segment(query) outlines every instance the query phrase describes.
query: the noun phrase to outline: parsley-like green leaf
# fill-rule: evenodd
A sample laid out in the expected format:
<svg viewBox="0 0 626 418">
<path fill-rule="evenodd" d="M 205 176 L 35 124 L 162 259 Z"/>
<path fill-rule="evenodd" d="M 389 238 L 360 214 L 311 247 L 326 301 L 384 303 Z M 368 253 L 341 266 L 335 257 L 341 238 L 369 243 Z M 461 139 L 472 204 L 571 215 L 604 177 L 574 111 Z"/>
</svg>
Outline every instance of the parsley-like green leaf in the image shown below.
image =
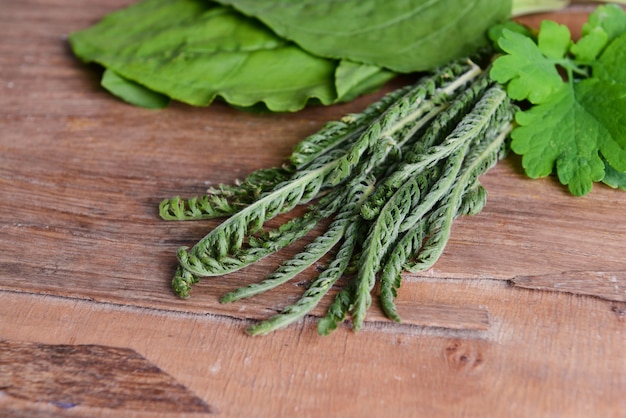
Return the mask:
<svg viewBox="0 0 626 418">
<path fill-rule="evenodd" d="M 533 103 L 542 103 L 553 94 L 561 89 L 563 81 L 553 62 L 547 59 L 533 40 L 527 36 L 504 28 L 498 43 L 501 49 L 507 53 L 496 60 L 490 72 L 491 79 L 503 84 L 508 83 L 507 90 L 508 96 L 515 100 L 524 100 L 528 99 Z"/>
<path fill-rule="evenodd" d="M 552 100 L 517 114 L 516 119 L 520 127 L 513 131 L 511 148 L 514 152 L 523 155 L 522 163 L 527 174 L 532 178 L 544 177 L 551 174 L 555 165 L 559 180 L 568 187 L 572 194 L 579 196 L 587 194 L 592 189 L 592 182 L 602 181 L 604 174 L 604 164 L 598 151 L 608 159 L 615 155 L 618 161 L 625 161 L 626 153 L 620 147 L 616 137 L 619 133 L 619 127 L 613 123 L 613 118 L 618 115 L 617 109 L 622 108 L 626 112 L 626 102 L 613 94 L 609 84 L 594 80 L 586 80 L 579 82 L 573 89 L 564 83 L 559 93 L 554 95 Z M 598 95 L 598 91 L 603 91 L 605 95 Z"/>
<path fill-rule="evenodd" d="M 576 43 L 572 43 L 569 29 L 554 22 L 544 20 L 536 37 L 503 29 L 498 45 L 505 54 L 494 62 L 490 75 L 494 80 L 507 85 L 507 92 L 512 99 L 530 102 L 530 108 L 517 113 L 516 121 L 519 126 L 512 132 L 511 149 L 522 156 L 522 165 L 530 178 L 544 177 L 556 172 L 559 181 L 568 187 L 572 194 L 579 196 L 589 193 L 594 182 L 603 181 L 616 188 L 626 176 L 626 46 L 626 12 L 617 6 L 601 6 L 593 13 L 584 28 L 582 38 Z"/>
<path fill-rule="evenodd" d="M 571 43 L 571 34 L 568 27 L 549 20 L 541 22 L 540 31 L 538 37 L 538 48 L 546 57 L 555 60 L 562 60 L 568 51 Z"/>
<path fill-rule="evenodd" d="M 589 17 L 588 22 L 583 25 L 582 30 L 583 38 L 593 32 L 598 28 L 600 28 L 605 31 L 608 36 L 608 41 L 613 39 L 626 32 L 626 11 L 621 7 L 615 4 L 608 4 L 597 8 Z"/>
<path fill-rule="evenodd" d="M 609 37 L 605 30 L 600 27 L 595 27 L 575 44 L 571 47 L 571 51 L 578 61 L 591 61 L 597 58 L 600 53 L 607 44 Z"/>
<path fill-rule="evenodd" d="M 611 4 L 599 7 L 590 15 L 588 22 L 583 25 L 581 33 L 582 37 L 571 49 L 572 54 L 580 61 L 592 61 L 596 59 L 607 45 L 613 40 L 622 34 L 626 32 L 626 11 L 617 5 Z"/>
<path fill-rule="evenodd" d="M 616 84 L 621 84 L 622 88 L 626 87 L 626 59 L 626 31 L 623 35 L 615 39 L 606 49 L 597 61 L 593 64 L 593 73 L 594 77 Z"/>
</svg>

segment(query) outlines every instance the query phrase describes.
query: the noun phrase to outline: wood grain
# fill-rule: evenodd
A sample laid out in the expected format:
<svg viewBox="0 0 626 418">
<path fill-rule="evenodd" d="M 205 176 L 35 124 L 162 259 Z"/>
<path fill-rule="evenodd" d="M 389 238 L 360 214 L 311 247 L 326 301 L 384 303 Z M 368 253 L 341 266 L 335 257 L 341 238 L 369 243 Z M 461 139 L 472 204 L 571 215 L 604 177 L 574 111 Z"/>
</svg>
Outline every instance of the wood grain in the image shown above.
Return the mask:
<svg viewBox="0 0 626 418">
<path fill-rule="evenodd" d="M 626 409 L 626 363 L 623 350 L 626 331 L 626 303 L 621 298 L 626 272 L 625 194 L 599 185 L 585 198 L 572 198 L 554 179 L 528 180 L 521 171 L 519 159 L 511 155 L 482 178 L 490 198 L 482 214 L 456 220 L 445 254 L 433 268 L 421 274 L 406 274 L 397 301 L 405 322 L 399 325 L 386 320 L 375 303 L 360 334 L 343 327 L 326 339 L 316 335 L 314 320 L 331 301 L 325 299 L 313 315 L 284 331 L 261 338 L 249 338 L 242 332 L 251 320 L 268 317 L 300 295 L 316 268 L 271 293 L 224 306 L 217 299 L 225 292 L 261 278 L 298 249 L 296 245 L 236 274 L 201 281 L 188 301 L 176 298 L 168 287 L 176 264 L 175 251 L 180 245 L 192 245 L 219 221 L 169 223 L 158 219 L 157 206 L 163 197 L 197 195 L 216 183 L 231 183 L 255 169 L 280 165 L 297 142 L 329 121 L 359 110 L 389 90 L 413 80 L 403 76 L 376 93 L 347 104 L 276 115 L 242 113 L 218 102 L 205 109 L 176 104 L 163 111 L 141 110 L 117 101 L 99 87 L 100 69 L 81 64 L 68 50 L 66 34 L 91 25 L 107 13 L 134 1 L 0 0 L 0 205 L 0 339 L 13 342 L 49 345 L 121 347 L 142 356 L 223 416 L 399 416 L 508 416 L 621 417 Z M 164 411 L 70 407 L 0 395 L 0 410 L 15 416 L 178 416 Z M 524 20 L 535 26 L 546 16 L 577 28 L 591 6 L 577 6 L 559 14 L 535 16 Z"/>
<path fill-rule="evenodd" d="M 0 336 L 15 341 L 34 341 L 46 344 L 92 344 L 130 347 L 208 403 L 221 417 L 280 417 L 284 416 L 319 417 L 431 416 L 502 417 L 554 416 L 559 417 L 621 417 L 626 407 L 626 378 L 623 345 L 626 326 L 625 303 L 608 303 L 596 298 L 576 297 L 560 292 L 541 292 L 510 287 L 506 282 L 490 280 L 459 280 L 441 281 L 429 279 L 412 288 L 417 303 L 480 304 L 489 307 L 491 325 L 488 331 L 449 330 L 427 327 L 402 328 L 370 322 L 358 335 L 343 327 L 327 338 L 318 337 L 312 320 L 265 337 L 251 338 L 241 332 L 242 321 L 213 315 L 179 314 L 153 309 L 115 306 L 74 299 L 26 294 L 0 293 Z M 77 406 L 64 412 L 89 416 L 153 416 L 132 411 L 123 414 L 108 410 Z M 13 403 L 11 398 L 0 396 L 0 411 L 4 402 Z M 61 408 L 49 406 L 54 412 Z"/>
<path fill-rule="evenodd" d="M 594 296 L 611 301 L 626 302 L 626 272 L 622 271 L 596 272 L 575 271 L 573 272 L 564 272 L 558 275 L 526 276 L 515 277 L 511 282 L 516 286 L 531 289 L 554 291 L 567 292 L 582 295 Z"/>
<path fill-rule="evenodd" d="M 81 406 L 121 410 L 174 413 L 211 413 L 211 407 L 168 375 L 133 350 L 92 344 L 88 345 L 47 344 L 9 341 L 0 341 L 0 389 L 4 394 L 15 398 L 51 404 L 63 410 Z"/>
</svg>

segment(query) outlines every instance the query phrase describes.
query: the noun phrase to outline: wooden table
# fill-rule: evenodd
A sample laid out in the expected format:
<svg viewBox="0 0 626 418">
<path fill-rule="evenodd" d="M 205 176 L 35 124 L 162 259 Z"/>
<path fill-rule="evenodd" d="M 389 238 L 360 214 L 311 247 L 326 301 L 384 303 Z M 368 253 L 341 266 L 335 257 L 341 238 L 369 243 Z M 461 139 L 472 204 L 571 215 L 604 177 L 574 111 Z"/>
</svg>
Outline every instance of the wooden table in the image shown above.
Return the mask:
<svg viewBox="0 0 626 418">
<path fill-rule="evenodd" d="M 226 417 L 446 417 L 626 417 L 626 193 L 596 185 L 589 196 L 574 199 L 553 179 L 529 180 L 521 173 L 518 157 L 510 156 L 482 178 L 490 197 L 482 214 L 456 220 L 447 250 L 434 268 L 422 274 L 407 274 L 398 299 L 407 322 L 399 325 L 386 320 L 375 305 L 359 334 L 344 326 L 327 338 L 316 335 L 315 320 L 326 303 L 303 322 L 264 337 L 248 337 L 243 331 L 252 319 L 265 318 L 302 292 L 302 281 L 288 284 L 275 292 L 230 305 L 220 305 L 216 299 L 226 291 L 260 278 L 278 264 L 289 251 L 228 277 L 202 280 L 188 300 L 177 299 L 170 289 L 177 247 L 196 243 L 217 221 L 173 223 L 160 220 L 156 206 L 165 197 L 201 194 L 209 185 L 234 182 L 254 169 L 279 165 L 297 142 L 329 121 L 359 110 L 384 92 L 379 92 L 347 104 L 289 114 L 257 115 L 240 112 L 221 104 L 196 109 L 178 103 L 163 111 L 142 110 L 119 102 L 99 87 L 99 70 L 79 64 L 66 45 L 67 33 L 89 26 L 109 12 L 133 2 L 129 0 L 0 0 L 0 406 L 4 416 L 201 416 L 213 414 Z M 590 8 L 579 6 L 553 17 L 578 28 Z M 537 25 L 539 16 L 527 20 Z"/>
</svg>

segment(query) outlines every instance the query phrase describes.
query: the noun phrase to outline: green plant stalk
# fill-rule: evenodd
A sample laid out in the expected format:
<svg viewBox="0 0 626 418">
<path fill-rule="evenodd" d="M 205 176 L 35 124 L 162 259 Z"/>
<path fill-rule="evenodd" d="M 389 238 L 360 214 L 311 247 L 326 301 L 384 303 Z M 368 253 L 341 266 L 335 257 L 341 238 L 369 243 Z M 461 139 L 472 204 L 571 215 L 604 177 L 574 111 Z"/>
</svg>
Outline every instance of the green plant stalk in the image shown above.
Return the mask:
<svg viewBox="0 0 626 418">
<path fill-rule="evenodd" d="M 484 144 L 467 159 L 459 176 L 449 194 L 442 202 L 429 216 L 422 218 L 398 240 L 382 269 L 380 280 L 380 294 L 381 306 L 386 315 L 397 322 L 401 321 L 396 309 L 394 301 L 402 280 L 402 271 L 408 271 L 413 273 L 422 272 L 433 266 L 441 255 L 449 239 L 452 222 L 455 217 L 464 214 L 474 214 L 480 212 L 486 201 L 486 192 L 476 180 L 479 176 L 485 172 L 504 156 L 505 142 L 512 129 L 512 124 L 503 122 L 499 128 L 496 135 L 492 135 L 490 140 Z M 410 261 L 413 257 L 417 257 L 415 261 Z M 428 237 L 424 243 L 424 237 Z"/>
<path fill-rule="evenodd" d="M 516 17 L 530 14 L 544 12 L 560 10 L 568 6 L 571 2 L 568 0 L 513 0 L 512 16 Z"/>
<path fill-rule="evenodd" d="M 277 182 L 272 170 L 254 172 L 241 183 L 232 187 L 222 185 L 215 189 L 214 194 L 238 209 L 190 249 L 182 247 L 178 250 L 179 266 L 172 282 L 173 290 L 182 297 L 188 297 L 192 286 L 202 277 L 221 275 L 241 269 L 304 237 L 324 219 L 332 219 L 327 229 L 263 280 L 227 293 L 219 301 L 226 303 L 268 291 L 292 279 L 328 254 L 332 254 L 328 266 L 310 285 L 298 301 L 266 320 L 252 325 L 247 332 L 253 335 L 262 335 L 293 323 L 312 311 L 339 279 L 353 274 L 346 287 L 339 290 L 325 317 L 319 321 L 318 332 L 323 335 L 330 333 L 351 314 L 353 330 L 358 331 L 362 327 L 376 280 L 381 282 L 381 303 L 389 318 L 400 320 L 394 302 L 404 269 L 421 269 L 437 261 L 448 239 L 451 222 L 454 217 L 479 212 L 485 204 L 486 194 L 477 177 L 496 162 L 513 116 L 512 106 L 502 90 L 492 86 L 481 69 L 470 61 L 456 62 L 409 88 L 394 92 L 368 108 L 366 115 L 351 115 L 335 124 L 330 123 L 297 147 L 288 166 L 277 170 L 276 175 L 285 175 Z M 201 203 L 190 201 L 173 203 L 167 211 L 176 219 L 197 217 L 205 209 L 193 209 Z M 304 214 L 268 230 L 265 222 L 302 204 L 309 206 Z M 375 203 L 373 216 L 368 216 L 364 208 L 374 195 L 383 196 Z"/>
<path fill-rule="evenodd" d="M 332 186 L 336 186 L 346 180 L 363 159 L 367 161 L 378 161 L 379 155 L 371 159 L 373 153 L 380 153 L 381 149 L 399 147 L 396 134 L 404 129 L 413 132 L 426 124 L 447 107 L 447 103 L 463 88 L 482 73 L 482 69 L 468 59 L 464 62 L 456 62 L 443 68 L 434 75 L 421 80 L 416 86 L 387 109 L 379 119 L 370 124 L 368 128 L 354 144 L 346 155 L 338 161 L 339 168 L 330 179 Z"/>
<path fill-rule="evenodd" d="M 366 129 L 368 125 L 378 118 L 393 104 L 415 87 L 410 85 L 398 89 L 386 95 L 382 98 L 367 107 L 363 112 L 346 115 L 339 120 L 326 123 L 321 130 L 309 136 L 297 144 L 288 160 L 296 169 L 302 169 L 315 160 L 342 145 L 352 142 L 360 137 Z"/>
<path fill-rule="evenodd" d="M 195 256 L 198 260 L 211 259 L 220 260 L 240 249 L 247 235 L 260 230 L 264 222 L 273 218 L 278 215 L 289 212 L 297 205 L 309 202 L 318 195 L 326 177 L 338 166 L 336 162 L 330 163 L 301 173 L 293 179 L 272 192 L 264 196 L 227 219 L 198 242 L 189 252 L 191 256 Z M 213 275 L 210 271 L 203 269 L 197 264 L 191 265 L 186 263 L 186 260 L 180 260 L 184 267 L 199 275 Z M 179 250 L 179 254 L 188 251 L 184 248 Z"/>
<path fill-rule="evenodd" d="M 360 199 L 359 194 L 352 188 L 347 188 L 341 195 L 336 197 L 339 202 L 347 204 L 346 205 L 324 233 L 314 239 L 311 243 L 307 245 L 303 251 L 285 262 L 261 282 L 252 284 L 235 290 L 224 295 L 220 300 L 221 303 L 230 303 L 245 298 L 265 292 L 287 282 L 305 270 L 333 249 L 338 242 L 342 239 L 350 223 L 350 218 L 354 216 L 354 203 L 349 200 Z"/>
<path fill-rule="evenodd" d="M 177 253 L 180 265 L 194 275 L 203 277 L 223 274 L 237 270 L 260 258 L 246 257 L 245 263 L 240 261 L 243 256 L 234 257 L 249 236 L 261 229 L 264 223 L 276 216 L 290 211 L 297 205 L 309 202 L 319 196 L 320 192 L 331 186 L 336 186 L 355 175 L 354 171 L 363 153 L 369 149 L 379 151 L 376 155 L 376 162 L 381 158 L 380 149 L 385 156 L 389 151 L 388 147 L 380 147 L 381 139 L 388 138 L 408 125 L 424 125 L 445 107 L 443 102 L 481 73 L 481 69 L 469 60 L 452 63 L 431 76 L 422 79 L 400 99 L 387 106 L 389 100 L 383 99 L 383 106 L 387 109 L 361 136 L 349 149 L 347 153 L 340 149 L 318 155 L 288 180 L 279 184 L 270 192 L 265 194 L 227 219 L 203 238 L 189 250 L 182 246 Z M 372 170 L 375 164 L 371 164 L 366 170 L 361 171 L 358 175 L 365 175 Z M 174 280 L 180 284 L 181 278 L 176 276 Z M 354 149 L 360 150 L 355 157 Z M 267 255 L 270 251 L 264 251 L 263 256 Z M 339 157 L 335 158 L 335 151 Z"/>
<path fill-rule="evenodd" d="M 339 291 L 324 317 L 318 322 L 318 333 L 325 336 L 336 330 L 341 323 L 344 322 L 353 303 L 353 296 L 356 290 L 356 280 L 351 280 L 347 285 L 347 286 Z"/>
<path fill-rule="evenodd" d="M 230 235 L 242 239 L 228 248 L 224 245 L 228 241 L 219 241 L 220 237 L 216 238 L 223 248 L 217 249 L 218 253 L 207 252 L 199 256 L 193 250 L 189 251 L 184 247 L 180 248 L 177 253 L 180 265 L 193 274 L 203 277 L 223 275 L 239 270 L 281 249 L 303 237 L 313 229 L 321 220 L 330 216 L 338 210 L 341 200 L 329 198 L 319 204 L 310 206 L 308 211 L 302 216 L 293 218 L 286 223 L 273 230 L 266 232 L 261 232 L 259 236 L 250 235 L 244 238 L 244 234 L 249 231 L 238 230 L 236 235 Z M 240 224 L 239 228 L 244 229 L 247 225 Z M 247 240 L 248 248 L 244 247 L 244 240 Z M 251 229 L 255 232 L 260 230 L 256 228 Z M 203 245 L 210 245 L 203 241 Z"/>
<path fill-rule="evenodd" d="M 428 130 L 403 153 L 402 162 L 398 168 L 381 182 L 374 192 L 361 207 L 362 214 L 365 219 L 372 219 L 379 213 L 381 206 L 385 204 L 397 189 L 418 173 L 431 168 L 454 151 L 464 143 L 453 136 L 442 142 L 442 138 L 446 138 L 481 97 L 492 83 L 486 75 L 482 74 L 452 101 L 447 109 L 438 115 L 429 126 Z"/>
<path fill-rule="evenodd" d="M 409 231 L 401 236 L 394 247 L 387 260 L 381 272 L 380 279 L 380 294 L 381 308 L 387 317 L 397 322 L 401 322 L 401 318 L 397 312 L 395 301 L 397 294 L 397 289 L 401 287 L 403 267 L 409 259 L 418 253 L 423 244 L 426 226 L 426 219 L 422 219 Z"/>
<path fill-rule="evenodd" d="M 272 317 L 265 321 L 252 325 L 247 329 L 247 333 L 251 335 L 264 335 L 268 333 L 287 326 L 299 320 L 314 309 L 345 271 L 350 261 L 356 245 L 356 234 L 353 230 L 357 227 L 357 223 L 349 223 L 346 233 L 346 238 L 342 243 L 335 257 L 331 262 L 328 268 L 314 280 L 297 303 L 293 304 L 279 314 Z"/>
<path fill-rule="evenodd" d="M 421 250 L 416 260 L 405 263 L 404 268 L 405 270 L 413 273 L 423 271 L 433 266 L 442 253 L 449 238 L 451 224 L 457 213 L 462 201 L 464 191 L 467 186 L 467 180 L 472 177 L 477 176 L 476 172 L 465 169 L 463 175 L 442 204 L 436 211 L 432 213 L 429 219 L 429 227 L 427 231 L 428 240 Z M 480 168 L 480 172 L 484 172 L 498 160 L 493 153 L 497 154 L 504 140 L 510 133 L 511 127 L 508 123 L 503 131 L 491 145 L 482 155 L 485 158 L 490 158 L 490 160 L 486 160 L 478 159 L 472 163 L 471 167 L 475 169 Z M 490 165 L 483 168 L 478 165 L 484 163 L 488 161 Z"/>
<path fill-rule="evenodd" d="M 293 169 L 289 167 L 281 167 L 282 168 L 260 169 L 255 171 L 249 175 L 241 182 L 235 185 L 220 185 L 216 188 L 210 188 L 207 194 L 186 199 L 177 196 L 162 201 L 159 206 L 159 214 L 163 220 L 197 220 L 210 219 L 232 215 L 253 202 L 263 194 L 269 192 L 279 184 L 289 179 L 293 174 Z"/>
<path fill-rule="evenodd" d="M 470 146 L 484 136 L 490 126 L 497 123 L 503 107 L 510 106 L 508 99 L 501 89 L 495 87 L 487 91 L 474 108 L 460 123 L 444 142 L 453 142 L 460 145 L 449 158 L 439 180 L 435 182 L 424 197 L 420 192 L 417 182 L 411 180 L 403 184 L 382 209 L 369 232 L 360 261 L 357 290 L 353 311 L 353 328 L 359 330 L 365 318 L 366 313 L 371 304 L 371 295 L 382 260 L 390 250 L 390 246 L 395 242 L 400 232 L 412 228 L 416 221 L 405 222 L 407 217 L 419 221 L 434 204 L 442 198 L 463 179 L 457 177 Z"/>
<path fill-rule="evenodd" d="M 247 332 L 252 335 L 263 335 L 288 325 L 298 320 L 315 308 L 321 299 L 345 272 L 349 265 L 356 247 L 358 246 L 360 239 L 359 209 L 364 199 L 371 190 L 372 179 L 364 182 L 355 182 L 349 189 L 350 200 L 331 224 L 321 240 L 316 240 L 292 260 L 299 259 L 321 243 L 326 253 L 330 252 L 332 248 L 341 241 L 339 249 L 327 268 L 315 279 L 297 302 L 287 307 L 280 313 L 266 320 L 249 327 Z M 246 297 L 274 287 L 274 282 L 269 287 L 263 286 L 266 280 L 257 287 L 253 285 L 233 292 L 233 295 Z M 285 282 L 279 275 L 278 280 L 280 285 Z M 333 245 L 329 247 L 327 243 L 332 241 Z M 271 277 L 269 281 L 274 281 L 276 277 Z"/>
</svg>

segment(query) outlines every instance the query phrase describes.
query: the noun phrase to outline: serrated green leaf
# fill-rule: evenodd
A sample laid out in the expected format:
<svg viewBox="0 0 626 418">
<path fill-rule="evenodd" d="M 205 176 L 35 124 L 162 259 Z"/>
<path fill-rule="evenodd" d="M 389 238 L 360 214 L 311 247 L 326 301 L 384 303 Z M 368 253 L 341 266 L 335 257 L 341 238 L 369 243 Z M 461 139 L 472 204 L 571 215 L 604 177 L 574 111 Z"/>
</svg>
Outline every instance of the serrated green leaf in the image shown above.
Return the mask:
<svg viewBox="0 0 626 418">
<path fill-rule="evenodd" d="M 613 4 L 597 7 L 589 17 L 588 22 L 583 25 L 580 39 L 571 49 L 571 53 L 575 56 L 577 60 L 590 62 L 596 59 L 605 47 L 616 38 L 626 32 L 626 12 L 623 8 Z"/>
<path fill-rule="evenodd" d="M 496 58 L 490 71 L 491 78 L 499 83 L 507 84 L 507 93 L 514 100 L 528 100 L 534 103 L 541 103 L 548 99 L 562 88 L 563 81 L 553 62 L 545 57 L 535 42 L 530 38 L 519 33 L 504 29 L 497 45 L 508 54 Z"/>
<path fill-rule="evenodd" d="M 498 48 L 498 41 L 501 37 L 505 29 L 536 40 L 536 37 L 529 27 L 512 20 L 508 20 L 504 22 L 493 26 L 488 30 L 488 36 L 492 43 L 494 47 Z"/>
<path fill-rule="evenodd" d="M 563 58 L 569 50 L 571 43 L 571 34 L 568 27 L 550 20 L 546 20 L 541 23 L 537 43 L 538 47 L 542 54 L 548 58 L 555 60 L 559 60 Z"/>
<path fill-rule="evenodd" d="M 609 42 L 618 36 L 626 32 L 626 11 L 620 6 L 613 4 L 607 4 L 596 8 L 590 15 L 588 19 L 588 22 L 583 25 L 581 34 L 584 37 L 590 34 L 599 27 L 607 33 Z"/>
<path fill-rule="evenodd" d="M 626 32 L 615 39 L 608 45 L 599 58 L 593 65 L 593 77 L 612 83 L 622 85 L 619 87 L 626 95 Z"/>
<path fill-rule="evenodd" d="M 332 58 L 342 58 L 391 69 L 398 72 L 409 72 L 429 70 L 456 58 L 471 54 L 481 45 L 486 44 L 487 39 L 485 35 L 489 27 L 508 18 L 511 11 L 511 2 L 499 0 L 474 0 L 461 2 L 457 0 L 417 0 L 399 1 L 377 0 L 264 0 L 221 0 L 221 3 L 231 5 L 247 15 L 257 17 L 280 36 L 295 42 L 304 49 L 317 55 Z"/>
<path fill-rule="evenodd" d="M 619 171 L 626 171 L 626 87 L 616 88 L 615 84 L 596 79 L 587 79 L 576 84 L 576 96 L 579 102 L 593 119 L 593 124 L 590 120 L 589 130 L 593 132 L 595 130 L 598 134 L 598 148 L 602 155 L 612 167 Z"/>
<path fill-rule="evenodd" d="M 554 22 L 542 22 L 536 45 L 533 39 L 504 30 L 499 41 L 506 55 L 496 60 L 491 75 L 495 81 L 506 83 L 509 96 L 517 100 L 529 100 L 534 106 L 516 116 L 519 127 L 512 132 L 512 151 L 523 155 L 522 162 L 527 174 L 533 178 L 546 176 L 554 172 L 574 195 L 585 195 L 591 190 L 593 182 L 602 181 L 609 169 L 621 173 L 626 171 L 626 63 L 626 12 L 617 6 L 601 6 L 592 13 L 583 31 L 583 37 L 575 44 L 571 44 L 569 30 Z"/>
<path fill-rule="evenodd" d="M 562 184 L 567 185 L 572 194 L 579 196 L 587 194 L 592 189 L 592 183 L 602 180 L 604 176 L 604 165 L 600 153 L 616 168 L 626 167 L 626 149 L 623 137 L 623 125 L 620 125 L 620 112 L 626 112 L 626 97 L 612 95 L 610 84 L 594 80 L 583 80 L 575 85 L 573 89 L 564 82 L 559 93 L 554 95 L 552 100 L 517 114 L 516 119 L 520 127 L 513 131 L 511 147 L 514 152 L 523 155 L 522 164 L 528 175 L 532 178 L 544 177 L 552 173 L 554 168 Z"/>
<path fill-rule="evenodd" d="M 577 60 L 584 61 L 591 61 L 595 60 L 607 44 L 609 39 L 605 30 L 600 27 L 596 27 L 590 31 L 571 47 L 570 52 L 575 56 Z"/>
</svg>

